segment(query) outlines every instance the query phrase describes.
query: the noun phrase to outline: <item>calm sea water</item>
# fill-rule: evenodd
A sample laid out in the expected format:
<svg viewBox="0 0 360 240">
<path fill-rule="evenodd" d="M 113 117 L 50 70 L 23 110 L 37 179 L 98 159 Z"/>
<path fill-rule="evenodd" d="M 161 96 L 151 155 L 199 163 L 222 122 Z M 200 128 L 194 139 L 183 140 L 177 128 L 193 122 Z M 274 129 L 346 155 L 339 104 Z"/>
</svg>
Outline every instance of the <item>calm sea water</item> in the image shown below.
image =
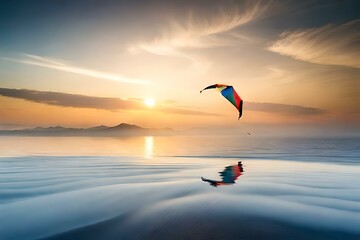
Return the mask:
<svg viewBox="0 0 360 240">
<path fill-rule="evenodd" d="M 63 137 L 0 137 L 0 239 L 191 239 L 360 239 L 360 138 L 263 138 L 253 137 L 210 136 L 185 136 L 109 138 Z M 221 181 L 220 173 L 230 166 L 236 167 L 240 160 L 244 171 L 235 177 L 232 182 L 215 187 L 201 180 L 201 176 L 216 181 Z"/>
</svg>

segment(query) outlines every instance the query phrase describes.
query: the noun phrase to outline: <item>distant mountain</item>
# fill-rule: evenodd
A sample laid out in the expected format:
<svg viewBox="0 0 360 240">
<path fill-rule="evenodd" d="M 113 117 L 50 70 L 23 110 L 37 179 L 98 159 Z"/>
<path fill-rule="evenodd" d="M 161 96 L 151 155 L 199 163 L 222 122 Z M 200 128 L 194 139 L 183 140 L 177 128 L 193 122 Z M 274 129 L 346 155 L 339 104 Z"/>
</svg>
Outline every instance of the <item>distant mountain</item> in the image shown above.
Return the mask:
<svg viewBox="0 0 360 240">
<path fill-rule="evenodd" d="M 11 135 L 34 136 L 108 136 L 139 135 L 137 136 L 146 135 L 168 135 L 174 132 L 169 128 L 162 128 L 158 129 L 150 128 L 145 128 L 135 125 L 124 123 L 120 124 L 115 126 L 110 127 L 102 125 L 89 128 L 66 128 L 61 126 L 49 127 L 45 128 L 41 127 L 31 128 L 33 129 L 11 130 L 0 130 L 0 135 Z"/>
<path fill-rule="evenodd" d="M 112 127 L 109 127 L 106 129 L 112 131 L 116 130 L 114 131 L 123 130 L 133 130 L 137 131 L 139 130 L 143 130 L 145 129 L 139 126 L 135 125 L 134 125 L 123 123 L 120 124 Z"/>
</svg>

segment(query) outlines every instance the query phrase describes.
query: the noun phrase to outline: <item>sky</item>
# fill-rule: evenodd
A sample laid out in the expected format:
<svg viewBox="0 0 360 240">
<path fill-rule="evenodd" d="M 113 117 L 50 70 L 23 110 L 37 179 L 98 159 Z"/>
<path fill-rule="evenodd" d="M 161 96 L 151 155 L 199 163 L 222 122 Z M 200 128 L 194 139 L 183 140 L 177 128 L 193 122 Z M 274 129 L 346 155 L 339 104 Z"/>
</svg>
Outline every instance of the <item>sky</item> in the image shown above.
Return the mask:
<svg viewBox="0 0 360 240">
<path fill-rule="evenodd" d="M 47 126 L 89 127 L 99 125 L 114 125 L 124 122 L 147 127 L 170 127 L 175 129 L 218 128 L 239 129 L 244 126 L 278 128 L 296 126 L 301 131 L 305 128 L 354 132 L 360 132 L 360 2 L 355 0 L 303 1 L 209 1 L 113 1 L 109 0 L 47 1 L 13 1 L 0 2 L 0 129 L 13 129 L 26 127 Z M 238 111 L 216 91 L 199 92 L 202 88 L 215 83 L 232 85 L 244 101 L 243 117 L 237 121 Z"/>
</svg>

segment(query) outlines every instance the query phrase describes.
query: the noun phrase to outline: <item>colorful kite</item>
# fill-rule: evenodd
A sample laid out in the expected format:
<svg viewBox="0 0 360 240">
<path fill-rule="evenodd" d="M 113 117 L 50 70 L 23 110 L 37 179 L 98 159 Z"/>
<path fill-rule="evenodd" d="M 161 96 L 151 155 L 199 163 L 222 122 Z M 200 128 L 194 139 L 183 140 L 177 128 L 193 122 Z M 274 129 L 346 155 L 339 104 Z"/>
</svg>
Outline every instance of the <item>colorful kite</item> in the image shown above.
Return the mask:
<svg viewBox="0 0 360 240">
<path fill-rule="evenodd" d="M 241 176 L 244 171 L 243 168 L 241 161 L 239 161 L 237 165 L 229 166 L 225 167 L 225 169 L 221 172 L 219 172 L 220 175 L 222 179 L 222 181 L 213 180 L 201 177 L 202 181 L 209 182 L 211 186 L 218 187 L 216 186 L 230 185 L 235 183 L 239 176 Z"/>
<path fill-rule="evenodd" d="M 200 91 L 200 93 L 205 90 L 210 89 L 216 89 L 222 92 L 220 93 L 232 104 L 238 109 L 239 113 L 239 120 L 242 115 L 243 103 L 243 101 L 236 92 L 232 86 L 221 84 L 215 84 L 207 87 Z"/>
</svg>

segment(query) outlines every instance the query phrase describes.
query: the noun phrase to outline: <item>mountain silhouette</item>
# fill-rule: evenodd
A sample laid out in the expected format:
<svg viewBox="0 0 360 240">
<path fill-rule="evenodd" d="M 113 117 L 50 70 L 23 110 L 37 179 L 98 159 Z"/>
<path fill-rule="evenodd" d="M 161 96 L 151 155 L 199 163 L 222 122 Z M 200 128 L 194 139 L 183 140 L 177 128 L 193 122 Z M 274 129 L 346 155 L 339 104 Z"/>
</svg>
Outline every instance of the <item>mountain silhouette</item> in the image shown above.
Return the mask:
<svg viewBox="0 0 360 240">
<path fill-rule="evenodd" d="M 13 130 L 0 130 L 0 135 L 14 135 L 37 136 L 111 136 L 134 135 L 166 135 L 170 134 L 174 131 L 169 128 L 145 128 L 135 125 L 124 123 L 109 127 L 102 125 L 97 126 L 88 128 L 68 128 L 60 126 L 42 127 L 37 127 L 29 129 Z"/>
</svg>

